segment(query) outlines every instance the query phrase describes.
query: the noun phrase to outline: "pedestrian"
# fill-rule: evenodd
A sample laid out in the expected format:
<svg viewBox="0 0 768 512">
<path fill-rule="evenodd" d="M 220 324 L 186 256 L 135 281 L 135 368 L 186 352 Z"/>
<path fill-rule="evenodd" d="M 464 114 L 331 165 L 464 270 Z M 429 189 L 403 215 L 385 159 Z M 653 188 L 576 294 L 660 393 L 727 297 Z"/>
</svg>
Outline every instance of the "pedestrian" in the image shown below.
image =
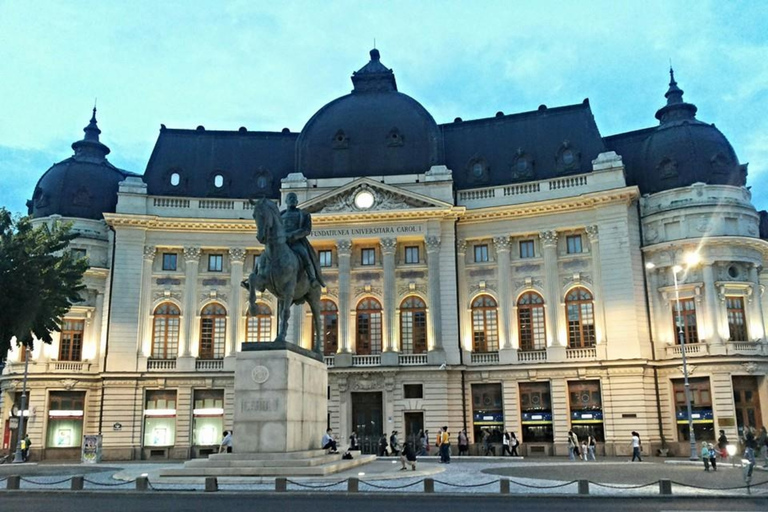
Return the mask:
<svg viewBox="0 0 768 512">
<path fill-rule="evenodd" d="M 22 462 L 27 462 L 29 458 L 29 451 L 32 444 L 28 434 L 25 434 L 24 438 L 22 438 L 21 445 Z"/>
<path fill-rule="evenodd" d="M 495 457 L 495 448 L 491 442 L 491 432 L 487 429 L 483 431 L 483 435 L 482 439 L 484 450 L 484 455 L 487 456 L 491 454 Z"/>
<path fill-rule="evenodd" d="M 632 438 L 631 445 L 633 450 L 633 454 L 632 461 L 633 462 L 637 459 L 638 462 L 642 462 L 641 454 L 642 446 L 640 436 L 638 432 L 632 430 Z"/>
<path fill-rule="evenodd" d="M 450 464 L 450 438 L 447 426 L 443 426 L 440 435 L 439 433 L 440 444 L 439 442 L 440 454 L 440 463 Z"/>
<path fill-rule="evenodd" d="M 424 447 L 424 454 L 422 455 L 429 455 L 431 447 L 430 446 L 429 432 L 425 428 L 424 433 L 424 439 L 423 443 Z"/>
<path fill-rule="evenodd" d="M 574 461 L 579 457 L 579 443 L 578 436 L 572 431 L 574 430 L 569 430 L 567 435 L 568 441 L 569 460 Z"/>
<path fill-rule="evenodd" d="M 511 437 L 510 433 L 506 430 L 505 429 L 502 440 L 503 450 L 502 455 L 506 454 L 508 453 L 510 457 L 511 455 L 512 457 L 511 444 Z"/>
<path fill-rule="evenodd" d="M 391 436 L 390 434 L 389 443 L 391 451 L 393 456 L 398 456 L 400 452 L 399 440 L 397 435 L 399 431 L 393 430 Z"/>
<path fill-rule="evenodd" d="M 748 485 L 751 481 L 754 468 L 756 464 L 755 455 L 755 451 L 757 444 L 753 428 L 748 426 L 744 427 L 745 433 L 744 443 L 745 447 L 744 454 L 744 458 L 748 462 L 744 469 L 745 473 L 744 478 Z"/>
<path fill-rule="evenodd" d="M 325 434 L 322 439 L 321 446 L 322 444 L 322 449 L 328 450 L 328 453 L 333 454 L 338 453 L 336 441 L 333 436 L 332 428 L 328 428 Z"/>
<path fill-rule="evenodd" d="M 466 429 L 462 429 L 458 435 L 458 440 L 459 456 L 468 455 L 468 446 L 469 444 Z"/>
<path fill-rule="evenodd" d="M 720 450 L 721 458 L 725 459 L 730 456 L 727 451 L 727 447 L 728 441 L 724 430 L 720 430 L 718 440 L 718 449 Z"/>
<path fill-rule="evenodd" d="M 512 432 L 511 435 L 511 442 L 510 440 L 511 448 L 511 456 L 519 457 L 518 448 L 519 444 L 520 444 L 514 432 Z"/>
<path fill-rule="evenodd" d="M 585 462 L 588 461 L 588 456 L 587 452 L 588 450 L 587 439 L 583 439 L 581 443 L 581 457 Z"/>
<path fill-rule="evenodd" d="M 382 435 L 379 442 L 379 456 L 384 456 L 388 455 L 388 450 L 389 446 L 387 440 L 386 434 L 382 434 Z"/>
<path fill-rule="evenodd" d="M 402 465 L 401 471 L 407 470 L 406 464 L 410 464 L 412 471 L 416 471 L 416 453 L 412 448 L 410 443 L 405 442 L 403 446 L 402 454 L 400 456 L 400 461 Z"/>
<path fill-rule="evenodd" d="M 713 469 L 713 471 L 717 471 L 716 458 L 716 453 L 717 453 L 713 444 L 709 443 L 708 445 L 709 455 L 710 464 Z"/>
<path fill-rule="evenodd" d="M 223 433 L 223 437 L 219 449 L 219 453 L 225 452 L 228 453 L 232 453 L 232 432 L 226 429 Z"/>
<path fill-rule="evenodd" d="M 763 468 L 768 468 L 768 432 L 765 426 L 761 426 L 760 433 L 758 437 L 757 443 L 760 453 L 763 458 Z"/>
<path fill-rule="evenodd" d="M 595 453 L 596 449 L 596 438 L 593 432 L 590 431 L 587 442 L 587 446 L 588 460 L 596 461 Z"/>
<path fill-rule="evenodd" d="M 358 443 L 357 433 L 353 430 L 349 438 L 349 447 L 348 451 L 356 451 L 360 450 Z"/>
<path fill-rule="evenodd" d="M 707 442 L 702 442 L 701 455 L 704 467 L 704 471 L 708 472 L 710 467 L 709 448 Z"/>
</svg>

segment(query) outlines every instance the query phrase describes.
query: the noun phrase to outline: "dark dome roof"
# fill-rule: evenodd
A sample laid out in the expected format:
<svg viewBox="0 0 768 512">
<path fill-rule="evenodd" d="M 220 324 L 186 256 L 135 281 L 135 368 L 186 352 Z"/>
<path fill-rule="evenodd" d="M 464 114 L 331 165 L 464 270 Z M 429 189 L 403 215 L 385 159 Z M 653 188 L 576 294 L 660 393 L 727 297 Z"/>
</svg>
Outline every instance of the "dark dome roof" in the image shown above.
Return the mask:
<svg viewBox="0 0 768 512">
<path fill-rule="evenodd" d="M 701 122 L 695 118 L 697 106 L 683 102 L 683 91 L 677 87 L 672 69 L 670 71 L 671 81 L 666 95 L 667 104 L 656 112 L 656 116 L 660 121 L 660 125 L 646 138 L 641 150 L 641 158 L 646 175 L 642 177 L 641 189 L 645 193 L 652 193 L 690 185 L 697 182 L 726 185 L 742 186 L 746 184 L 746 165 L 740 165 L 737 157 L 731 145 L 726 138 L 715 126 Z"/>
<path fill-rule="evenodd" d="M 95 107 L 88 127 L 84 128 L 85 138 L 72 144 L 75 154 L 71 157 L 54 165 L 44 173 L 36 185 L 32 200 L 27 202 L 29 214 L 37 218 L 56 214 L 68 217 L 102 219 L 104 212 L 114 212 L 116 207 L 118 186 L 119 182 L 134 174 L 117 168 L 107 161 L 106 156 L 111 150 L 99 141 L 100 132 L 95 118 L 96 112 Z"/>
<path fill-rule="evenodd" d="M 316 178 L 404 174 L 425 172 L 442 158 L 441 138 L 437 124 L 427 110 L 412 98 L 397 91 L 394 73 L 381 63 L 378 49 L 370 51 L 371 61 L 352 76 L 354 87 L 352 93 L 337 99 L 324 106 L 305 125 L 297 142 L 297 169 L 309 178 Z"/>
</svg>

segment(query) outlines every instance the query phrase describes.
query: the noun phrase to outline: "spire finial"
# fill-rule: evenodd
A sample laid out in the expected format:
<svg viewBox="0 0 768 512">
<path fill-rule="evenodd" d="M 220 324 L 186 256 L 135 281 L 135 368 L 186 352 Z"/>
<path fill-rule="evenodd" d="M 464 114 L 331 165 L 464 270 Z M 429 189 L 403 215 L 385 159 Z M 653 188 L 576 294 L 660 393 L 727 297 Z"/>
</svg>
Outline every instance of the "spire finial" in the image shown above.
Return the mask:
<svg viewBox="0 0 768 512">
<path fill-rule="evenodd" d="M 694 118 L 697 109 L 694 105 L 686 103 L 683 99 L 683 90 L 679 88 L 674 75 L 674 71 L 671 60 L 669 70 L 670 80 L 668 89 L 664 96 L 667 98 L 666 106 L 656 112 L 656 118 L 663 122 L 684 119 Z"/>
</svg>

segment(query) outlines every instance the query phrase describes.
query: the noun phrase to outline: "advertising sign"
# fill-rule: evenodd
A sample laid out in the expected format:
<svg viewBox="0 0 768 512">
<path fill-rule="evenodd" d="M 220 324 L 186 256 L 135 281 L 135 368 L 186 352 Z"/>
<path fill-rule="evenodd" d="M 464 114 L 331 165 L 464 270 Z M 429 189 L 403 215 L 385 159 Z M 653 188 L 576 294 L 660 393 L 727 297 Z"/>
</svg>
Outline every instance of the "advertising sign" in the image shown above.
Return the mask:
<svg viewBox="0 0 768 512">
<path fill-rule="evenodd" d="M 102 435 L 84 435 L 81 452 L 81 463 L 98 463 L 101 461 L 102 449 Z"/>
</svg>

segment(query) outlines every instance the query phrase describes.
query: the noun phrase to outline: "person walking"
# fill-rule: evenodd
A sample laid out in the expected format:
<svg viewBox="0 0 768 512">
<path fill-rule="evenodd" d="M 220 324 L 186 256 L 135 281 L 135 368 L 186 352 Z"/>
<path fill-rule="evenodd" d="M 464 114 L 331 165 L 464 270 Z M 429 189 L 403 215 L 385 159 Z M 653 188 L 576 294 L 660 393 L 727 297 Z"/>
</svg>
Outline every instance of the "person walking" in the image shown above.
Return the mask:
<svg viewBox="0 0 768 512">
<path fill-rule="evenodd" d="M 730 457 L 727 451 L 727 447 L 728 441 L 724 430 L 720 430 L 718 440 L 718 448 L 723 459 Z"/>
<path fill-rule="evenodd" d="M 506 429 L 503 434 L 502 441 L 503 448 L 502 455 L 509 454 L 509 456 L 512 456 L 511 445 L 511 435 Z"/>
<path fill-rule="evenodd" d="M 709 455 L 710 464 L 713 469 L 713 471 L 717 471 L 716 456 L 717 452 L 713 444 L 709 443 L 708 445 Z"/>
<path fill-rule="evenodd" d="M 225 452 L 228 453 L 232 453 L 232 432 L 226 429 L 223 433 L 223 437 L 219 449 L 219 453 Z"/>
<path fill-rule="evenodd" d="M 511 435 L 511 439 L 510 443 L 511 447 L 511 456 L 519 457 L 520 456 L 518 452 L 518 447 L 520 444 L 514 432 L 512 432 Z"/>
<path fill-rule="evenodd" d="M 29 458 L 29 451 L 32 443 L 28 434 L 25 435 L 21 442 L 22 461 L 27 462 Z"/>
<path fill-rule="evenodd" d="M 495 448 L 491 442 L 491 432 L 487 429 L 483 430 L 482 439 L 484 450 L 484 455 L 487 456 L 491 455 L 495 456 Z"/>
<path fill-rule="evenodd" d="M 632 461 L 633 462 L 637 459 L 638 462 L 642 462 L 641 454 L 642 446 L 640 436 L 638 432 L 632 430 L 632 438 L 631 445 L 633 450 L 633 454 Z"/>
<path fill-rule="evenodd" d="M 382 434 L 382 435 L 379 442 L 379 456 L 386 456 L 388 455 L 387 451 L 389 444 L 388 446 L 387 438 L 385 434 Z"/>
<path fill-rule="evenodd" d="M 397 435 L 399 431 L 393 430 L 391 435 L 389 439 L 389 443 L 391 451 L 393 456 L 398 456 L 400 452 L 399 440 Z"/>
<path fill-rule="evenodd" d="M 704 467 L 704 471 L 708 472 L 710 465 L 709 448 L 707 442 L 702 442 L 701 455 Z"/>
<path fill-rule="evenodd" d="M 578 436 L 572 431 L 574 430 L 569 430 L 567 435 L 568 439 L 568 443 L 569 459 L 574 462 L 578 456 L 579 458 L 579 447 L 578 449 L 579 443 Z"/>
<path fill-rule="evenodd" d="M 450 438 L 447 426 L 443 426 L 440 435 L 440 453 L 441 463 L 450 464 Z"/>
<path fill-rule="evenodd" d="M 596 461 L 595 450 L 596 452 L 596 438 L 591 430 L 587 440 L 587 456 L 586 460 Z"/>
<path fill-rule="evenodd" d="M 429 432 L 425 428 L 424 433 L 424 439 L 423 443 L 424 447 L 424 452 L 426 452 L 422 455 L 429 455 L 431 447 L 430 446 Z"/>
<path fill-rule="evenodd" d="M 760 433 L 757 440 L 757 445 L 761 455 L 763 459 L 763 468 L 768 468 L 768 432 L 765 426 L 761 426 Z"/>
<path fill-rule="evenodd" d="M 400 461 L 402 465 L 401 472 L 407 470 L 406 464 L 410 464 L 412 472 L 416 470 L 416 452 L 412 448 L 410 443 L 404 442 L 402 452 L 400 456 Z"/>
<path fill-rule="evenodd" d="M 469 444 L 466 429 L 462 429 L 458 435 L 458 440 L 459 456 L 468 455 L 468 446 Z"/>
</svg>

